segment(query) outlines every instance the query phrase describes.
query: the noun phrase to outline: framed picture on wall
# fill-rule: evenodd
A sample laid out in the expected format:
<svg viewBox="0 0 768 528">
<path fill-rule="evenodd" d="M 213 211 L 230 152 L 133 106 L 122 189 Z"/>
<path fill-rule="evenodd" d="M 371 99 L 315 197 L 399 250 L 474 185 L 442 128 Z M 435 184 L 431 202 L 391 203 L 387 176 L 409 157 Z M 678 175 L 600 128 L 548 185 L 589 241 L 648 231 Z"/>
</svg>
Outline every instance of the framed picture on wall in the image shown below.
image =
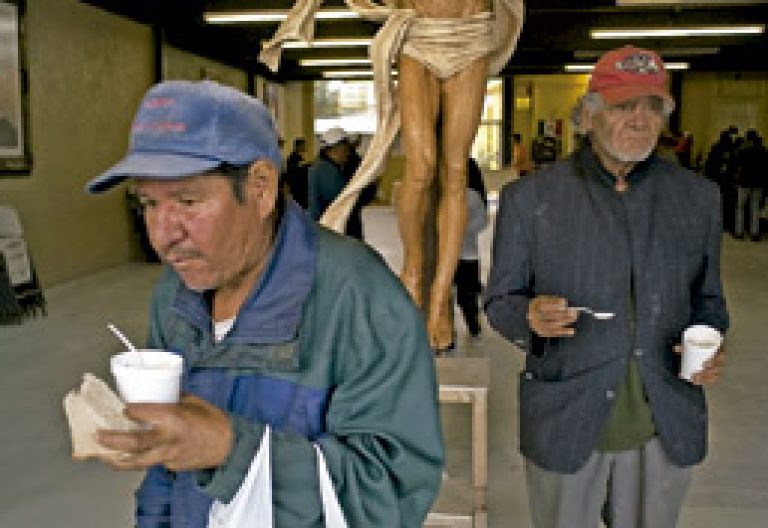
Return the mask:
<svg viewBox="0 0 768 528">
<path fill-rule="evenodd" d="M 24 38 L 21 21 L 23 16 L 24 4 L 23 0 L 0 0 L 0 174 L 4 176 L 27 175 L 31 167 L 31 157 L 29 149 L 27 118 L 27 96 L 26 69 L 24 49 Z"/>
</svg>

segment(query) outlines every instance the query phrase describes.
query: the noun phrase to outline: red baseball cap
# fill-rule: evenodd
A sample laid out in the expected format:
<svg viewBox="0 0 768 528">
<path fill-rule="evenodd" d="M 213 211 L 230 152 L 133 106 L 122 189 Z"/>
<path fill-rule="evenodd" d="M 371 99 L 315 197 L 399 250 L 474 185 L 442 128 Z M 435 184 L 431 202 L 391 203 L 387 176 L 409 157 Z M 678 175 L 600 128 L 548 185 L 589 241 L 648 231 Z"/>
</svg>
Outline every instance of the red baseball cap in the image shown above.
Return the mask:
<svg viewBox="0 0 768 528">
<path fill-rule="evenodd" d="M 668 90 L 668 75 L 660 56 L 653 51 L 630 46 L 625 46 L 610 51 L 603 55 L 597 62 L 590 78 L 588 87 L 589 91 L 599 93 L 608 104 L 619 104 L 631 99 L 644 96 L 657 96 L 663 99 L 670 107 L 674 109 L 674 100 Z"/>
</svg>

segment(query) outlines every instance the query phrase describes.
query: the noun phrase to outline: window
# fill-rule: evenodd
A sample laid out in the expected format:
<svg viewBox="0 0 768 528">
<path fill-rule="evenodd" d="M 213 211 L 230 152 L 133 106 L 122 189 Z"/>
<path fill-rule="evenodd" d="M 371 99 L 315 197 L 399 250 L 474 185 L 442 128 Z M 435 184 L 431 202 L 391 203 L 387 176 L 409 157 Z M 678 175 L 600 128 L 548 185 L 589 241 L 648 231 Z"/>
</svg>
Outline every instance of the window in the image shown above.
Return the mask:
<svg viewBox="0 0 768 528">
<path fill-rule="evenodd" d="M 346 81 L 342 80 L 315 81 L 314 87 L 315 133 L 319 134 L 332 127 L 338 126 L 351 134 L 361 134 L 364 138 L 372 135 L 376 129 L 376 112 L 373 81 L 369 80 Z M 488 80 L 480 125 L 472 146 L 471 154 L 478 162 L 481 167 L 497 171 L 502 165 L 501 151 L 502 139 L 502 98 L 503 83 L 501 79 Z"/>
<path fill-rule="evenodd" d="M 354 81 L 330 80 L 328 81 L 315 81 L 314 89 L 315 133 L 319 134 L 332 127 L 339 126 L 349 133 L 354 134 L 370 135 L 374 133 L 376 128 L 376 112 L 373 81 Z"/>
<path fill-rule="evenodd" d="M 501 79 L 492 79 L 487 82 L 486 93 L 479 127 L 471 149 L 471 154 L 481 167 L 493 170 L 501 169 L 502 165 L 502 119 L 503 83 Z"/>
</svg>

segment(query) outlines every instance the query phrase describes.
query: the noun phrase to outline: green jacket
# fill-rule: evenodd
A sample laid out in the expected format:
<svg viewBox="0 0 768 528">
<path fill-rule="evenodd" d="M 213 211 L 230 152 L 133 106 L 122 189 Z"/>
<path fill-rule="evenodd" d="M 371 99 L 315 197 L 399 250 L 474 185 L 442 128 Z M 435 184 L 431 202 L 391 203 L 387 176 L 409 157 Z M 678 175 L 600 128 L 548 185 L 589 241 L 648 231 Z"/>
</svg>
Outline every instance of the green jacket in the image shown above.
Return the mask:
<svg viewBox="0 0 768 528">
<path fill-rule="evenodd" d="M 172 473 L 162 467 L 151 468 L 138 492 L 137 522 L 140 527 L 200 528 L 205 526 L 212 499 L 229 502 L 238 489 L 257 450 L 266 424 L 272 428 L 272 481 L 275 526 L 291 528 L 322 527 L 323 523 L 313 441 L 321 447 L 349 527 L 420 527 L 439 489 L 443 457 L 435 372 L 422 317 L 397 279 L 378 255 L 365 246 L 315 225 L 295 204 L 287 202 L 270 263 L 239 314 L 232 330 L 220 343 L 213 342 L 207 296 L 187 289 L 170 269 L 162 276 L 153 299 L 149 346 L 175 351 L 185 357 L 184 391 L 201 396 L 231 414 L 236 436 L 230 456 L 221 466 L 204 471 Z"/>
</svg>

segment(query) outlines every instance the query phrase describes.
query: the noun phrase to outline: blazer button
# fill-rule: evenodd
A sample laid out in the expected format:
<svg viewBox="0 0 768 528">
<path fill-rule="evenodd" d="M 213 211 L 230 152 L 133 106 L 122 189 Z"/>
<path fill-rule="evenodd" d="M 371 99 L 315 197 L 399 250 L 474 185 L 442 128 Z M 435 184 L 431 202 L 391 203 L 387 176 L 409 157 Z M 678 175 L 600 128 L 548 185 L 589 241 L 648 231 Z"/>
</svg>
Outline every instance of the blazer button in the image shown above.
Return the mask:
<svg viewBox="0 0 768 528">
<path fill-rule="evenodd" d="M 529 372 L 525 372 L 525 374 L 524 376 L 526 380 L 533 380 L 534 378 L 534 377 L 533 373 Z"/>
<path fill-rule="evenodd" d="M 614 391 L 609 389 L 609 390 L 606 391 L 606 398 L 609 400 L 613 400 L 615 396 L 615 392 Z"/>
<path fill-rule="evenodd" d="M 638 358 L 642 357 L 644 354 L 644 353 L 643 349 L 639 348 L 635 348 L 633 352 L 634 356 Z"/>
</svg>

